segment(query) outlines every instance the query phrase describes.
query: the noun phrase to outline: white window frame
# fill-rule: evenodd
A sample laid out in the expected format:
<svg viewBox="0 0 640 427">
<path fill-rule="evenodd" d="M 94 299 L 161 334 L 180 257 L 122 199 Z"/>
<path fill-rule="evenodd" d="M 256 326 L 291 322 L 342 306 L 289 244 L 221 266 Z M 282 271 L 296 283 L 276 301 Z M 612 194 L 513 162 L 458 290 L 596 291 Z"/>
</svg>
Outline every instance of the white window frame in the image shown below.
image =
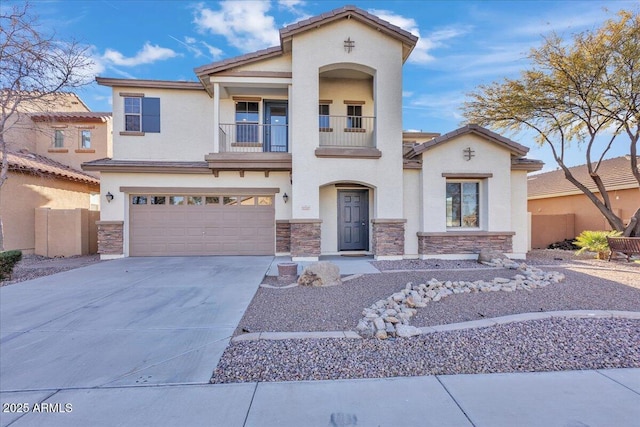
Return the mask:
<svg viewBox="0 0 640 427">
<path fill-rule="evenodd" d="M 92 134 L 91 130 L 87 129 L 81 129 L 80 132 L 80 149 L 91 149 L 91 140 Z M 88 133 L 88 137 L 87 142 L 88 140 L 88 145 L 85 145 L 85 133 Z"/>
<path fill-rule="evenodd" d="M 123 105 L 124 113 L 124 128 L 125 132 L 142 132 L 142 97 L 136 97 L 130 96 L 132 97 L 124 97 Z M 136 100 L 138 105 L 138 112 L 127 112 L 128 104 L 127 106 L 128 100 Z M 127 123 L 128 125 L 127 118 L 132 116 L 132 118 L 137 117 L 138 129 L 131 129 L 127 128 Z"/>
<path fill-rule="evenodd" d="M 53 147 L 56 148 L 64 148 L 64 141 L 65 137 L 63 129 L 56 129 L 54 130 L 53 141 Z"/>
</svg>

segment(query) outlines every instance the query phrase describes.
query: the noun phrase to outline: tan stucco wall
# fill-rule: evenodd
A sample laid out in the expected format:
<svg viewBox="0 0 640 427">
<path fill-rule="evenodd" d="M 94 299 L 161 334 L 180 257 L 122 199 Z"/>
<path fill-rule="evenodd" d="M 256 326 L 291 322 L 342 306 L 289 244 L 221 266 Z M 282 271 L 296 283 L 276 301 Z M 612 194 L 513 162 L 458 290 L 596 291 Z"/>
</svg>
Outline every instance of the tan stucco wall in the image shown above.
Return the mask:
<svg viewBox="0 0 640 427">
<path fill-rule="evenodd" d="M 418 243 L 417 232 L 420 231 L 422 211 L 421 173 L 421 170 L 404 170 L 403 177 L 404 194 L 403 207 L 404 214 L 407 221 L 405 224 L 405 258 L 418 258 Z"/>
<path fill-rule="evenodd" d="M 251 71 L 258 71 L 263 72 L 267 71 L 272 72 L 291 72 L 291 53 L 287 53 L 282 55 L 265 60 L 247 64 L 236 68 L 232 71 L 238 71 L 242 72 Z"/>
<path fill-rule="evenodd" d="M 110 118 L 106 123 L 83 123 L 79 122 L 67 123 L 34 123 L 35 129 L 32 133 L 35 143 L 35 153 L 47 157 L 53 160 L 70 166 L 81 171 L 81 163 L 112 156 L 112 122 Z M 91 130 L 91 150 L 84 150 L 81 146 L 81 130 Z M 64 134 L 64 151 L 54 148 L 54 138 L 55 130 L 62 130 Z M 99 172 L 84 172 L 94 176 L 99 177 Z"/>
<path fill-rule="evenodd" d="M 95 224 L 98 212 L 85 209 L 61 209 L 37 208 L 35 214 L 35 254 L 50 257 L 66 257 L 78 255 L 84 255 L 97 252 L 97 228 Z"/>
<path fill-rule="evenodd" d="M 528 210 L 533 216 L 540 215 L 551 215 L 574 214 L 574 226 L 575 236 L 586 230 L 610 230 L 611 228 L 608 223 L 600 212 L 590 200 L 584 195 L 569 195 L 567 196 L 528 200 Z M 640 189 L 636 188 L 632 189 L 614 190 L 609 192 L 614 212 L 619 216 L 627 223 L 631 217 L 640 206 Z M 532 230 L 532 234 L 536 235 L 539 231 L 538 227 L 545 226 L 543 222 L 536 221 Z M 557 242 L 566 238 L 558 234 Z"/>
<path fill-rule="evenodd" d="M 516 234 L 512 237 L 513 249 L 513 254 L 523 258 L 530 249 L 529 221 L 527 211 L 527 171 L 511 171 L 511 221 L 512 229 Z"/>
<path fill-rule="evenodd" d="M 480 192 L 481 201 L 480 228 L 485 231 L 511 231 L 513 227 L 512 222 L 512 206 L 511 159 L 509 151 L 470 133 L 446 142 L 423 153 L 422 185 L 424 212 L 422 227 L 422 231 L 429 232 L 442 232 L 447 231 L 446 222 L 446 178 L 441 175 L 445 173 L 467 173 L 494 174 L 491 178 L 483 179 Z M 475 151 L 475 157 L 467 161 L 462 151 L 469 147 Z"/>
<path fill-rule="evenodd" d="M 291 126 L 294 187 L 292 201 L 292 217 L 297 218 L 320 218 L 320 187 L 337 182 L 347 182 L 360 183 L 376 189 L 370 213 L 370 218 L 403 218 L 402 169 L 401 141 L 402 137 L 402 48 L 401 43 L 384 35 L 365 25 L 354 21 L 343 20 L 325 25 L 318 29 L 295 36 L 293 40 L 291 106 Z M 320 74 L 325 71 L 342 68 L 366 71 L 373 76 L 373 92 L 376 101 L 373 110 L 376 120 L 376 146 L 382 153 L 381 159 L 365 159 L 317 158 L 314 151 L 319 145 L 318 118 L 318 101 L 322 96 Z M 356 47 L 350 54 L 345 51 L 343 45 L 347 33 L 356 43 Z"/>
<path fill-rule="evenodd" d="M 19 249 L 31 254 L 35 248 L 35 208 L 48 207 L 54 209 L 90 209 L 90 193 L 99 191 L 98 187 L 91 187 L 86 184 L 19 173 L 9 172 L 9 178 L 1 188 L 0 207 L 3 224 L 5 249 Z"/>
<path fill-rule="evenodd" d="M 213 151 L 213 102 L 205 91 L 169 89 L 129 88 L 113 87 L 113 157 L 119 159 L 154 160 L 195 161 L 204 161 L 204 155 Z M 143 93 L 147 97 L 160 97 L 161 124 L 159 133 L 152 133 L 148 132 L 143 136 L 119 135 L 124 129 L 124 98 L 118 94 L 128 92 Z"/>
</svg>

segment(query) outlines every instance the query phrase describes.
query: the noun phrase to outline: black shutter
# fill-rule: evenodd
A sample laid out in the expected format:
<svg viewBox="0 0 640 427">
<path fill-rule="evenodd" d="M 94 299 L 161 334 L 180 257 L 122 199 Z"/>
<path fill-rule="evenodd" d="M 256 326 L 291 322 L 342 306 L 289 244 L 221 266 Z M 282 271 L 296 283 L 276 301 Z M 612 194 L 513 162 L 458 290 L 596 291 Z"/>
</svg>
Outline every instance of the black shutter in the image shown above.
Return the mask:
<svg viewBox="0 0 640 427">
<path fill-rule="evenodd" d="M 142 97 L 142 132 L 160 133 L 160 98 Z"/>
</svg>

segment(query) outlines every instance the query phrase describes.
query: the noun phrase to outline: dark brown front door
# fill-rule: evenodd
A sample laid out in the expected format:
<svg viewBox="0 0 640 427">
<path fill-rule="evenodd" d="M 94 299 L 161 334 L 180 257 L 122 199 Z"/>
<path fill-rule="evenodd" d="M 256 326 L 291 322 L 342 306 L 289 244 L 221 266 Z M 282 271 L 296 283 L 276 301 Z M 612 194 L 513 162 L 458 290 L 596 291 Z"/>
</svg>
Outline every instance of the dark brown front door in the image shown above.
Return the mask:
<svg viewBox="0 0 640 427">
<path fill-rule="evenodd" d="M 343 190 L 338 192 L 338 231 L 339 251 L 365 250 L 369 250 L 369 237 L 368 190 Z"/>
</svg>

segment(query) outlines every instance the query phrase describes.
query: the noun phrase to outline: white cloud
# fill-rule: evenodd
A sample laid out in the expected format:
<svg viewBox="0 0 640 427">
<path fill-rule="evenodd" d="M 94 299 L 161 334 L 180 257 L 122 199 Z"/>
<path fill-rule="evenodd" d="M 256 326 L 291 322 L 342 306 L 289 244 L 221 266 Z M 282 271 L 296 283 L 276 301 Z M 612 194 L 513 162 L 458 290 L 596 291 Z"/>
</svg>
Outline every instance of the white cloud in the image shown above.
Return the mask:
<svg viewBox="0 0 640 427">
<path fill-rule="evenodd" d="M 302 12 L 297 8 L 304 6 L 307 2 L 303 0 L 278 0 L 278 5 L 282 8 L 284 8 L 295 14 L 299 14 Z"/>
<path fill-rule="evenodd" d="M 120 66 L 131 67 L 144 64 L 150 64 L 157 61 L 169 59 L 178 56 L 176 52 L 170 49 L 151 44 L 147 41 L 142 49 L 133 57 L 126 57 L 121 53 L 112 49 L 106 49 L 105 53 L 102 55 L 102 59 L 111 64 Z"/>
<path fill-rule="evenodd" d="M 402 93 L 402 97 L 405 98 L 407 98 L 413 96 L 413 92 L 409 91 L 403 91 Z"/>
<path fill-rule="evenodd" d="M 199 31 L 224 36 L 229 44 L 244 52 L 254 51 L 279 44 L 279 33 L 273 16 L 267 14 L 271 6 L 270 2 L 258 1 L 227 1 L 220 2 L 220 10 L 214 10 L 207 8 L 202 4 L 197 4 L 194 21 Z"/>
<path fill-rule="evenodd" d="M 436 59 L 429 53 L 433 49 L 444 45 L 446 41 L 458 37 L 467 33 L 471 29 L 467 27 L 446 27 L 431 33 L 425 37 L 421 37 L 419 26 L 413 18 L 408 18 L 387 10 L 379 10 L 373 9 L 368 11 L 383 20 L 387 21 L 411 33 L 419 38 L 417 43 L 408 61 L 413 63 L 422 64 L 430 62 Z"/>
<path fill-rule="evenodd" d="M 214 60 L 216 60 L 221 58 L 224 52 L 220 49 L 207 43 L 203 41 L 199 42 L 208 49 L 206 50 L 208 50 L 210 57 Z"/>
<path fill-rule="evenodd" d="M 448 119 L 462 120 L 462 116 L 459 111 L 465 99 L 465 95 L 455 91 L 441 93 L 421 95 L 408 104 L 403 106 L 403 109 L 423 110 L 429 117 Z"/>
</svg>

